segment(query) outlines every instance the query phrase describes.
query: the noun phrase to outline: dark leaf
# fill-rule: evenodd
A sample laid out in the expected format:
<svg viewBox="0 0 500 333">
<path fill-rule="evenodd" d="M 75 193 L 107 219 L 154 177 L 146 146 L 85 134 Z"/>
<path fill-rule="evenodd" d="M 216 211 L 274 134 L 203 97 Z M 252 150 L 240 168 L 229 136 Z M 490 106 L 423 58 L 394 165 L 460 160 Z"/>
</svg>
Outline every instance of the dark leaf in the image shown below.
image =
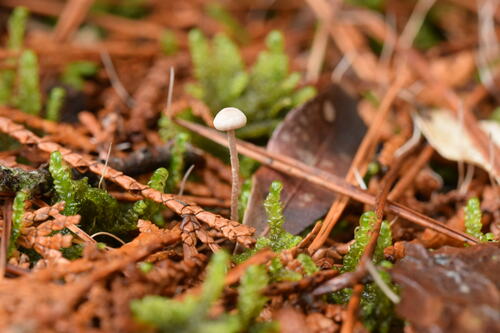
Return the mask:
<svg viewBox="0 0 500 333">
<path fill-rule="evenodd" d="M 480 332 L 500 332 L 500 250 L 496 245 L 486 244 L 463 248 L 445 247 L 433 252 L 428 252 L 422 245 L 410 244 L 406 248 L 406 257 L 396 264 L 392 273 L 395 281 L 402 286 L 402 298 L 396 309 L 397 313 L 411 324 L 418 333 L 430 332 L 434 333 L 447 332 L 465 333 Z"/>
<path fill-rule="evenodd" d="M 357 101 L 338 86 L 334 85 L 325 92 L 302 106 L 289 112 L 282 124 L 275 130 L 267 146 L 268 151 L 288 156 L 336 175 L 343 177 L 347 172 L 354 154 L 365 133 L 365 126 L 357 112 Z M 313 185 L 297 178 L 282 174 L 267 167 L 262 167 L 254 174 L 252 192 L 244 219 L 244 223 L 257 228 L 257 236 L 265 229 L 267 218 L 262 204 L 267 194 L 272 181 L 277 180 L 283 182 L 282 202 L 284 206 L 285 224 L 285 229 L 290 232 L 296 234 L 300 232 L 326 213 L 336 195 L 318 186 Z"/>
</svg>

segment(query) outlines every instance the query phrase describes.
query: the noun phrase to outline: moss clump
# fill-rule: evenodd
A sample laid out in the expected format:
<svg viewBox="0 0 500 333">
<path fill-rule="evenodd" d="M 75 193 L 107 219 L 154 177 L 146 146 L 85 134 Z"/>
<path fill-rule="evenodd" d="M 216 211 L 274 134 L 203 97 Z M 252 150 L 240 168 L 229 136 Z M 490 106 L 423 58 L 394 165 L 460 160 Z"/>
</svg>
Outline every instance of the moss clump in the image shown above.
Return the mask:
<svg viewBox="0 0 500 333">
<path fill-rule="evenodd" d="M 196 296 L 188 295 L 181 301 L 173 300 L 158 296 L 147 296 L 142 299 L 131 301 L 131 308 L 136 320 L 150 325 L 156 328 L 161 332 L 184 332 L 188 333 L 207 332 L 233 332 L 252 331 L 258 328 L 260 332 L 264 332 L 263 328 L 267 328 L 270 323 L 262 324 L 255 323 L 255 319 L 261 311 L 267 300 L 261 293 L 262 289 L 268 284 L 268 279 L 264 268 L 260 266 L 252 266 L 248 268 L 242 279 L 238 289 L 239 295 L 237 306 L 238 310 L 237 314 L 224 314 L 216 318 L 209 318 L 209 312 L 212 306 L 221 295 L 224 287 L 224 280 L 230 256 L 222 250 L 214 254 L 207 268 L 207 275 L 204 281 L 201 294 Z"/>
<path fill-rule="evenodd" d="M 284 42 L 282 34 L 277 31 L 272 31 L 266 38 L 267 49 L 261 52 L 251 69 L 246 70 L 237 46 L 226 36 L 222 34 L 216 35 L 210 44 L 201 31 L 193 29 L 189 34 L 189 44 L 197 82 L 186 87 L 187 91 L 193 96 L 202 100 L 208 105 L 212 112 L 216 112 L 224 107 L 231 106 L 237 107 L 246 113 L 248 120 L 248 125 L 237 132 L 238 136 L 245 138 L 267 137 L 288 110 L 302 103 L 315 95 L 315 89 L 309 86 L 298 90 L 300 78 L 298 73 L 288 73 L 288 58 L 284 51 Z"/>
<path fill-rule="evenodd" d="M 19 83 L 18 88 L 18 93 L 16 99 L 16 105 L 25 112 L 30 114 L 37 115 L 40 113 L 42 106 L 42 102 L 39 84 L 39 76 L 38 59 L 35 53 L 31 49 L 23 52 L 19 59 L 18 74 Z"/>
<path fill-rule="evenodd" d="M 374 282 L 366 284 L 361 296 L 361 312 L 364 325 L 371 331 L 384 332 L 388 332 L 392 322 L 395 317 L 392 303 L 382 291 Z M 373 210 L 365 213 L 361 216 L 359 225 L 355 231 L 354 242 L 351 246 L 348 253 L 344 256 L 343 261 L 344 265 L 340 272 L 347 272 L 354 271 L 359 263 L 362 256 L 369 241 L 372 230 L 376 222 L 377 218 Z M 373 257 L 373 263 L 387 267 L 391 264 L 384 260 L 383 250 L 392 244 L 392 235 L 389 223 L 383 220 Z M 346 288 L 332 294 L 331 297 L 335 303 L 344 304 L 348 302 L 352 293 L 352 289 Z M 381 277 L 392 290 L 397 292 L 397 288 L 391 282 L 389 274 L 385 271 L 380 271 Z"/>
<path fill-rule="evenodd" d="M 273 251 L 278 252 L 291 248 L 298 244 L 303 239 L 299 236 L 296 236 L 289 233 L 283 227 L 284 222 L 283 209 L 281 204 L 280 197 L 283 186 L 278 180 L 271 183 L 269 193 L 264 203 L 265 210 L 268 218 L 269 232 L 268 236 L 258 238 L 254 248 L 234 257 L 235 262 L 242 262 L 258 251 L 265 248 L 271 248 Z"/>
<path fill-rule="evenodd" d="M 135 230 L 138 218 L 151 218 L 161 209 L 161 205 L 149 200 L 142 200 L 135 203 L 131 208 L 127 209 L 105 191 L 101 189 L 89 186 L 87 178 L 73 181 L 70 168 L 63 162 L 61 153 L 56 151 L 51 154 L 50 161 L 49 170 L 52 176 L 56 195 L 56 201 L 65 201 L 65 208 L 62 214 L 69 215 L 81 214 L 83 227 L 90 232 L 105 231 L 113 233 L 125 233 L 131 230 Z M 165 169 L 160 168 L 155 172 L 149 185 L 160 191 L 163 191 L 168 173 Z"/>
<path fill-rule="evenodd" d="M 183 176 L 184 166 L 184 155 L 187 149 L 187 145 L 189 141 L 190 136 L 186 133 L 180 132 L 175 136 L 174 141 L 171 152 L 171 159 L 169 168 L 170 170 L 170 177 L 167 183 L 167 187 L 169 192 L 173 192 L 177 188 L 181 181 Z"/>
<path fill-rule="evenodd" d="M 308 255 L 304 253 L 302 253 L 297 256 L 297 259 L 301 264 L 303 268 L 305 275 L 311 275 L 319 271 L 319 269 L 314 262 L 312 258 Z"/>
<path fill-rule="evenodd" d="M 480 203 L 479 199 L 474 197 L 469 199 L 464 209 L 465 219 L 465 229 L 468 234 L 476 238 L 481 242 L 486 242 L 494 240 L 494 236 L 492 233 L 488 233 L 484 234 L 481 230 L 482 229 L 482 225 L 481 221 L 482 215 L 480 207 Z"/>
</svg>

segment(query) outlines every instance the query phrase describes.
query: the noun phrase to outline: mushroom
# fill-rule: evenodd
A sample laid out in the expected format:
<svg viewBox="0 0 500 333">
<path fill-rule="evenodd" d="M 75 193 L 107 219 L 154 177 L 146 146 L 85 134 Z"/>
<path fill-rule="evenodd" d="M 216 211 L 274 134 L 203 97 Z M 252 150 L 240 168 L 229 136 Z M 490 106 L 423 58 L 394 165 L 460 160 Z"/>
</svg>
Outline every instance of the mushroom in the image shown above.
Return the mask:
<svg viewBox="0 0 500 333">
<path fill-rule="evenodd" d="M 233 107 L 228 107 L 219 111 L 215 117 L 213 123 L 215 128 L 218 130 L 227 132 L 229 150 L 232 174 L 231 208 L 231 220 L 237 221 L 239 220 L 238 213 L 238 201 L 240 189 L 239 180 L 239 163 L 236 145 L 235 130 L 244 127 L 247 121 L 247 118 L 241 110 Z"/>
</svg>

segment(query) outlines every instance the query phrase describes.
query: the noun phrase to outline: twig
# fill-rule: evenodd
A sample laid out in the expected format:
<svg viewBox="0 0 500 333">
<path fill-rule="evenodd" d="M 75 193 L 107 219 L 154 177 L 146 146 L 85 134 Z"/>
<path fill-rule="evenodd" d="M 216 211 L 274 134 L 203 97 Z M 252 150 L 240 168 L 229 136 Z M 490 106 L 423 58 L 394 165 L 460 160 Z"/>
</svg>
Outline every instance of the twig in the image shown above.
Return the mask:
<svg viewBox="0 0 500 333">
<path fill-rule="evenodd" d="M 326 51 L 328 42 L 328 26 L 329 22 L 319 22 L 314 37 L 310 53 L 308 58 L 307 65 L 307 69 L 305 77 L 307 81 L 315 81 L 318 79 L 321 72 L 321 68 L 324 61 Z"/>
<path fill-rule="evenodd" d="M 404 75 L 399 75 L 384 97 L 379 107 L 374 120 L 371 124 L 360 145 L 354 157 L 349 170 L 346 176 L 346 181 L 353 184 L 355 180 L 355 170 L 359 170 L 363 173 L 365 172 L 369 159 L 372 154 L 377 142 L 381 135 L 380 128 L 390 111 L 390 107 L 397 96 L 397 94 L 404 85 L 406 78 Z M 327 214 L 321 229 L 316 237 L 307 250 L 311 253 L 320 248 L 328 237 L 331 231 L 340 217 L 348 202 L 348 198 L 340 197 L 334 201 Z"/>
<path fill-rule="evenodd" d="M 407 49 L 411 47 L 416 36 L 421 27 L 425 17 L 430 9 L 432 7 L 436 0 L 419 0 L 416 5 L 402 33 L 399 39 L 399 46 L 404 49 Z"/>
<path fill-rule="evenodd" d="M 235 241 L 247 247 L 253 244 L 256 240 L 251 236 L 254 232 L 254 228 L 227 219 L 223 217 L 204 210 L 201 207 L 183 202 L 178 196 L 171 194 L 166 194 L 139 183 L 134 179 L 110 167 L 108 167 L 104 178 L 117 184 L 127 190 L 162 204 L 166 206 L 176 213 L 182 216 L 187 215 L 194 215 L 197 219 L 218 230 L 227 238 L 232 241 Z M 88 170 L 98 175 L 103 175 L 105 167 L 102 163 L 97 162 L 86 159 L 81 155 L 64 148 L 57 144 L 52 142 L 46 142 L 31 132 L 20 125 L 13 123 L 10 119 L 6 118 L 0 117 L 0 131 L 9 135 L 15 138 L 22 144 L 34 146 L 43 151 L 50 153 L 54 151 L 60 151 L 65 161 L 73 167 L 82 170 Z"/>
<path fill-rule="evenodd" d="M 340 194 L 369 205 L 375 206 L 375 198 L 371 194 L 356 187 L 348 183 L 343 179 L 322 170 L 306 165 L 299 161 L 289 157 L 273 153 L 244 141 L 238 140 L 238 151 L 243 154 L 274 169 L 282 172 L 308 181 L 329 190 Z M 386 209 L 390 212 L 419 225 L 447 235 L 452 238 L 472 244 L 478 244 L 477 239 L 460 231 L 458 231 L 409 208 L 397 203 L 387 201 Z M 186 121 L 179 119 L 175 119 L 178 124 L 193 131 L 222 145 L 227 144 L 224 136 L 214 130 Z"/>
<path fill-rule="evenodd" d="M 353 289 L 353 292 L 347 306 L 346 318 L 344 319 L 342 327 L 340 333 L 352 333 L 354 329 L 355 324 L 357 315 L 357 310 L 358 310 L 361 298 L 361 293 L 364 287 L 363 284 L 356 284 Z"/>
<path fill-rule="evenodd" d="M 382 291 L 392 302 L 396 304 L 400 302 L 400 300 L 399 296 L 390 289 L 390 288 L 381 277 L 376 268 L 374 264 L 369 260 L 367 261 L 366 262 L 366 267 L 368 271 L 377 285 Z"/>
<path fill-rule="evenodd" d="M 108 74 L 110 82 L 113 88 L 117 94 L 128 107 L 131 108 L 133 107 L 135 103 L 133 99 L 123 85 L 120 79 L 110 56 L 107 51 L 103 50 L 100 54 L 102 62 Z"/>
<path fill-rule="evenodd" d="M 195 165 L 194 164 L 190 166 L 185 173 L 180 184 L 178 194 L 180 196 L 182 196 L 184 192 L 186 182 L 189 176 L 194 169 Z"/>
<path fill-rule="evenodd" d="M 88 11 L 93 4 L 94 0 L 69 0 L 66 4 L 63 10 L 59 16 L 57 24 L 54 33 L 53 37 L 55 42 L 60 43 L 67 41 L 73 34 L 78 28 L 83 21 L 84 21 Z"/>
</svg>

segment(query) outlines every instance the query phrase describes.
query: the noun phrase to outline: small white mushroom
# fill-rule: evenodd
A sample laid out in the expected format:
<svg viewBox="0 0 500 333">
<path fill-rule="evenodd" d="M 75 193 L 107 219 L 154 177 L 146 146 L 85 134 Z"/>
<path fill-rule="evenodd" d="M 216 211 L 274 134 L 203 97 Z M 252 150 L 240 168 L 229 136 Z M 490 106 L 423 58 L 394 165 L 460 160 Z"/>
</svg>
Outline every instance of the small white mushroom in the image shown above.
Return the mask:
<svg viewBox="0 0 500 333">
<path fill-rule="evenodd" d="M 232 175 L 231 207 L 231 220 L 237 221 L 239 220 L 238 213 L 238 201 L 240 189 L 239 180 L 239 163 L 236 145 L 235 130 L 244 127 L 247 121 L 247 118 L 241 110 L 233 107 L 228 107 L 219 111 L 215 117 L 213 123 L 215 128 L 218 130 L 227 132 L 230 156 Z"/>
</svg>

